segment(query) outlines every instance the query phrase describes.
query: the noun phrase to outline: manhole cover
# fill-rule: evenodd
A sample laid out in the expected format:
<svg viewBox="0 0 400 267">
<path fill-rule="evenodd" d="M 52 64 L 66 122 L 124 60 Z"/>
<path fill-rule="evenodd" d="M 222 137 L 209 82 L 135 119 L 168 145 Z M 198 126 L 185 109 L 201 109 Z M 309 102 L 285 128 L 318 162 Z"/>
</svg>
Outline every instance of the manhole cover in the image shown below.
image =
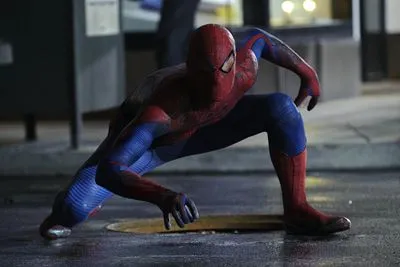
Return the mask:
<svg viewBox="0 0 400 267">
<path fill-rule="evenodd" d="M 193 223 L 186 225 L 184 229 L 179 228 L 176 224 L 172 223 L 171 230 L 164 230 L 163 219 L 131 219 L 123 220 L 119 222 L 110 224 L 106 227 L 108 230 L 120 232 L 149 234 L 150 233 L 166 233 L 189 232 L 248 232 L 282 230 L 283 228 L 283 215 L 217 215 L 215 216 L 205 216 Z"/>
</svg>

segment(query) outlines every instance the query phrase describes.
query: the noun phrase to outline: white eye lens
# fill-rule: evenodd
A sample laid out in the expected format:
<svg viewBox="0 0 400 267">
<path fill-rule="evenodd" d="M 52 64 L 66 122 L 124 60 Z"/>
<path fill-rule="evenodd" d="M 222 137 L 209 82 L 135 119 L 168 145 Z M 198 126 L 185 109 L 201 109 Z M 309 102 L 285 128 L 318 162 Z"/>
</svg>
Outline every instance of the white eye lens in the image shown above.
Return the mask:
<svg viewBox="0 0 400 267">
<path fill-rule="evenodd" d="M 222 66 L 221 69 L 223 72 L 228 73 L 231 69 L 233 65 L 235 60 L 234 55 L 234 53 L 231 53 L 227 59 Z"/>
</svg>

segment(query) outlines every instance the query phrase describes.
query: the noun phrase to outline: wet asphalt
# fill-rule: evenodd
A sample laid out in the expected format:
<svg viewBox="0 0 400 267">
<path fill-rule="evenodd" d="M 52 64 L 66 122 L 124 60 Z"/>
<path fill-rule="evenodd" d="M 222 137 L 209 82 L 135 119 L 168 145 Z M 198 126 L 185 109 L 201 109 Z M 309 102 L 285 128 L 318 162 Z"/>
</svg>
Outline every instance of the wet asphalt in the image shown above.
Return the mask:
<svg viewBox="0 0 400 267">
<path fill-rule="evenodd" d="M 307 237 L 286 235 L 283 231 L 239 234 L 220 233 L 212 234 L 193 233 L 169 234 L 134 234 L 111 232 L 105 229 L 106 225 L 126 218 L 153 218 L 162 215 L 156 207 L 146 203 L 115 197 L 108 201 L 100 213 L 75 229 L 71 237 L 67 239 L 52 241 L 44 241 L 38 234 L 37 228 L 41 221 L 49 213 L 54 194 L 68 182 L 68 177 L 0 177 L 0 266 L 177 266 L 400 266 L 400 172 L 390 172 L 356 173 L 311 173 L 307 185 L 308 197 L 311 205 L 328 213 L 344 215 L 352 220 L 352 230 L 327 237 Z M 201 216 L 216 214 L 282 214 L 281 199 L 278 180 L 271 174 L 243 175 L 230 175 L 150 177 L 177 191 L 185 191 L 196 203 Z"/>
</svg>

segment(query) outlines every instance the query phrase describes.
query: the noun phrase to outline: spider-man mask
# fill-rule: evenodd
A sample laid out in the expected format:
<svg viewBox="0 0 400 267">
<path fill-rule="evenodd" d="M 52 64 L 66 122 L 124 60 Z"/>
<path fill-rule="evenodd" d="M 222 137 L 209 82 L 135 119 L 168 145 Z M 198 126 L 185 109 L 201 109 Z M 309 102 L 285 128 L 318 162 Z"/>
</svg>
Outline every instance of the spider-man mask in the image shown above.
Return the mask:
<svg viewBox="0 0 400 267">
<path fill-rule="evenodd" d="M 211 97 L 213 101 L 221 101 L 229 94 L 232 89 L 234 81 L 236 56 L 234 39 L 231 33 L 225 28 L 219 25 L 211 24 L 207 24 L 199 28 L 192 34 L 189 47 L 189 51 L 187 61 L 187 67 L 189 76 L 194 84 L 194 90 L 199 90 L 203 92 L 200 95 L 206 94 Z"/>
</svg>

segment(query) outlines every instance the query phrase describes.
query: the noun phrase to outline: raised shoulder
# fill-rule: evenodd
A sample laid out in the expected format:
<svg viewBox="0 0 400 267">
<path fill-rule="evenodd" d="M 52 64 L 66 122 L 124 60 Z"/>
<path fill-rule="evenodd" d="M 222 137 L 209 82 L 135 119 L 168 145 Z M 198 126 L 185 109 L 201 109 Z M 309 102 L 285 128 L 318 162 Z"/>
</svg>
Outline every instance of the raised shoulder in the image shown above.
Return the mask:
<svg viewBox="0 0 400 267">
<path fill-rule="evenodd" d="M 131 92 L 127 98 L 127 101 L 134 103 L 145 103 L 149 99 L 150 99 L 153 94 L 160 89 L 160 84 L 167 79 L 174 76 L 179 75 L 184 72 L 186 68 L 185 64 L 175 66 L 161 69 L 154 72 L 146 76 L 142 82 Z"/>
<path fill-rule="evenodd" d="M 262 54 L 266 52 L 266 50 L 271 49 L 274 44 L 270 34 L 265 31 L 261 29 L 257 28 L 254 27 L 241 32 L 238 36 L 239 39 L 237 45 L 238 50 L 245 49 L 249 49 L 253 51 L 258 61 L 262 56 Z"/>
<path fill-rule="evenodd" d="M 235 85 L 242 91 L 246 91 L 250 89 L 254 84 L 256 80 L 258 69 L 258 61 L 254 51 L 246 47 L 242 47 L 237 53 L 237 62 L 235 80 Z"/>
<path fill-rule="evenodd" d="M 237 54 L 235 84 L 241 92 L 249 90 L 253 86 L 256 81 L 258 69 L 258 60 L 257 56 L 251 48 L 251 47 L 247 41 L 237 50 Z"/>
<path fill-rule="evenodd" d="M 130 94 L 126 99 L 121 106 L 121 108 L 124 114 L 129 117 L 132 118 L 136 117 L 139 112 L 156 94 L 163 90 L 162 83 L 171 78 L 181 75 L 185 72 L 186 68 L 185 64 L 181 64 L 176 66 L 165 68 L 158 70 L 148 75 Z"/>
</svg>

